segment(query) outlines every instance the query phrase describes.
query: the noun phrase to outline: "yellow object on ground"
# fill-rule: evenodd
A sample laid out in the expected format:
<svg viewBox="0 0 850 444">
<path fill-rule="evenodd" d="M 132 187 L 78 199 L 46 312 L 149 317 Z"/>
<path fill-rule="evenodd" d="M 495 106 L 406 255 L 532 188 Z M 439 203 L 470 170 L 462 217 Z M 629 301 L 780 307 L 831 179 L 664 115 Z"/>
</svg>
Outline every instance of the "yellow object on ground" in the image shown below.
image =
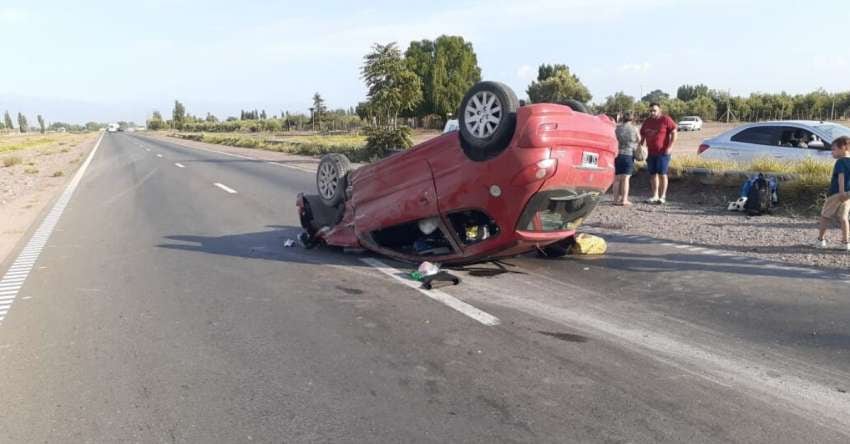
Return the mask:
<svg viewBox="0 0 850 444">
<path fill-rule="evenodd" d="M 575 243 L 572 247 L 570 253 L 578 255 L 599 255 L 604 254 L 607 250 L 607 243 L 603 238 L 585 233 L 580 233 L 575 236 Z"/>
</svg>

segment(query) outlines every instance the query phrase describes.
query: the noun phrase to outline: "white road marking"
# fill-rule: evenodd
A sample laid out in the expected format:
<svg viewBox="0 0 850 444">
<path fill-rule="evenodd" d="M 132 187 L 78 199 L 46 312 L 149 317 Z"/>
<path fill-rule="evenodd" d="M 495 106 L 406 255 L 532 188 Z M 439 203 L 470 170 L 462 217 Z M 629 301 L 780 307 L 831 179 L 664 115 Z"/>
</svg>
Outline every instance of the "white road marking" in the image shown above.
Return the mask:
<svg viewBox="0 0 850 444">
<path fill-rule="evenodd" d="M 175 167 L 176 166 L 179 168 L 185 168 L 185 166 L 183 164 L 179 163 L 175 163 Z"/>
<path fill-rule="evenodd" d="M 145 147 L 146 151 L 150 152 L 152 150 L 150 148 L 146 148 Z"/>
<path fill-rule="evenodd" d="M 14 302 L 16 297 L 26 280 L 28 274 L 37 260 L 65 209 L 92 161 L 104 137 L 102 134 L 87 157 L 52 208 L 7 272 L 0 284 L 0 298 L 4 304 L 0 310 L 0 321 L 4 320 L 9 308 Z"/>
<path fill-rule="evenodd" d="M 158 159 L 159 158 L 161 158 L 164 156 L 161 154 L 157 154 Z"/>
<path fill-rule="evenodd" d="M 231 194 L 237 194 L 237 191 L 227 186 L 220 183 L 214 183 L 214 187 L 215 186 Z"/>
<path fill-rule="evenodd" d="M 500 323 L 499 319 L 481 310 L 439 290 L 425 290 L 419 287 L 420 283 L 407 280 L 399 276 L 402 272 L 376 259 L 370 258 L 360 258 L 361 261 L 375 268 L 379 271 L 393 278 L 404 285 L 416 290 L 430 298 L 442 303 L 483 324 L 489 326 L 494 326 Z"/>
</svg>

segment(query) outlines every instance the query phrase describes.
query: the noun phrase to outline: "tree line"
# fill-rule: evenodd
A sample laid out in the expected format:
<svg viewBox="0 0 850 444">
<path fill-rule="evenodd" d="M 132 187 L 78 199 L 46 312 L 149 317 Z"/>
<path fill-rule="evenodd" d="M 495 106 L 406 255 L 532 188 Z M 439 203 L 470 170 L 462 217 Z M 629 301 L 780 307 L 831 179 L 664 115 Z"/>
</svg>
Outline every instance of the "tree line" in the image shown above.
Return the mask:
<svg viewBox="0 0 850 444">
<path fill-rule="evenodd" d="M 683 85 L 678 88 L 674 97 L 661 90 L 654 90 L 637 100 L 621 91 L 607 97 L 605 102 L 595 107 L 595 111 L 613 115 L 631 110 L 641 116 L 648 114 L 649 103 L 655 102 L 660 104 L 668 114 L 675 119 L 688 115 L 700 116 L 704 120 L 731 121 L 751 121 L 796 119 L 805 120 L 828 120 L 847 119 L 850 115 L 850 91 L 835 93 L 829 93 L 821 89 L 804 94 L 791 95 L 784 92 L 776 94 L 766 93 L 753 93 L 746 97 L 731 95 L 725 91 L 710 88 L 702 84 L 696 85 Z"/>
<path fill-rule="evenodd" d="M 170 128 L 179 130 L 221 132 L 241 131 L 250 132 L 293 130 L 333 131 L 365 128 L 399 128 L 402 123 L 441 129 L 446 119 L 453 118 L 466 91 L 482 77 L 472 43 L 459 36 L 442 35 L 436 39 L 412 41 L 403 52 L 395 42 L 374 45 L 364 57 L 360 74 L 367 88 L 367 100 L 347 109 L 328 110 L 323 97 L 316 91 L 309 114 L 282 111 L 277 115 L 269 114 L 264 110 L 241 110 L 239 115 L 220 120 L 209 113 L 204 117 L 189 115 L 183 104 L 176 100 L 170 119 L 164 119 L 157 110 L 147 122 L 150 129 Z M 616 115 L 629 110 L 645 117 L 650 103 L 659 102 L 668 114 L 677 119 L 686 115 L 698 115 L 705 120 L 750 121 L 773 119 L 836 119 L 850 117 L 850 92 L 831 94 L 821 90 L 798 95 L 754 93 L 747 97 L 733 96 L 725 91 L 699 84 L 679 86 L 674 97 L 658 88 L 638 99 L 620 91 L 591 106 L 592 112 Z M 593 97 L 579 77 L 565 64 L 543 64 L 538 67 L 538 74 L 525 91 L 530 103 L 568 103 L 571 99 L 590 104 Z"/>
<path fill-rule="evenodd" d="M 2 121 L 0 121 L 0 132 L 8 133 L 13 132 L 25 133 L 32 132 L 38 132 L 43 134 L 49 131 L 67 131 L 74 132 L 97 131 L 108 126 L 104 123 L 91 121 L 82 125 L 63 122 L 53 122 L 48 125 L 46 121 L 40 113 L 36 117 L 37 126 L 32 126 L 24 114 L 17 112 L 17 127 L 11 115 L 8 110 L 4 112 Z"/>
</svg>

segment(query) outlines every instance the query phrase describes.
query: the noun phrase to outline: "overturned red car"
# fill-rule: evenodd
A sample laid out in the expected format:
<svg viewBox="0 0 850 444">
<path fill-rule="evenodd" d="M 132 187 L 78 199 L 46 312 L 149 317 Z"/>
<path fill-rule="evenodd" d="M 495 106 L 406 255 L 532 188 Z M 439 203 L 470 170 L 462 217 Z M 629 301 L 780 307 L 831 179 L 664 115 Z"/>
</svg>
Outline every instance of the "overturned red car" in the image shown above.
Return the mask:
<svg viewBox="0 0 850 444">
<path fill-rule="evenodd" d="M 565 250 L 560 242 L 573 236 L 578 227 L 612 183 L 617 146 L 613 122 L 605 115 L 590 115 L 581 103 L 519 105 L 515 93 L 503 83 L 484 81 L 473 86 L 464 97 L 459 110 L 459 130 L 447 133 L 376 162 L 353 170 L 347 158 L 339 154 L 326 155 L 321 159 L 317 173 L 318 195 L 298 194 L 297 205 L 304 232 L 300 240 L 308 247 L 321 243 L 337 247 L 363 248 L 404 261 L 426 260 L 448 264 L 460 264 L 498 259 L 539 249 L 548 255 L 563 255 Z"/>
</svg>

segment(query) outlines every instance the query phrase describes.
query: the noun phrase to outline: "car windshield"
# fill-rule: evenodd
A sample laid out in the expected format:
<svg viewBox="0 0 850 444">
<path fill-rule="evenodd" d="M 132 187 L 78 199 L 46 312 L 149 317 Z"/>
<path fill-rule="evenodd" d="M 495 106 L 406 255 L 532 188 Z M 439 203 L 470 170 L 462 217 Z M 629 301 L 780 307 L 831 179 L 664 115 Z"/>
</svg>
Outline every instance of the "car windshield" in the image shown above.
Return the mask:
<svg viewBox="0 0 850 444">
<path fill-rule="evenodd" d="M 850 137 L 850 129 L 842 125 L 836 124 L 824 124 L 822 125 L 816 125 L 815 128 L 826 136 L 825 139 L 831 142 L 837 138 L 842 136 L 846 136 Z"/>
</svg>

